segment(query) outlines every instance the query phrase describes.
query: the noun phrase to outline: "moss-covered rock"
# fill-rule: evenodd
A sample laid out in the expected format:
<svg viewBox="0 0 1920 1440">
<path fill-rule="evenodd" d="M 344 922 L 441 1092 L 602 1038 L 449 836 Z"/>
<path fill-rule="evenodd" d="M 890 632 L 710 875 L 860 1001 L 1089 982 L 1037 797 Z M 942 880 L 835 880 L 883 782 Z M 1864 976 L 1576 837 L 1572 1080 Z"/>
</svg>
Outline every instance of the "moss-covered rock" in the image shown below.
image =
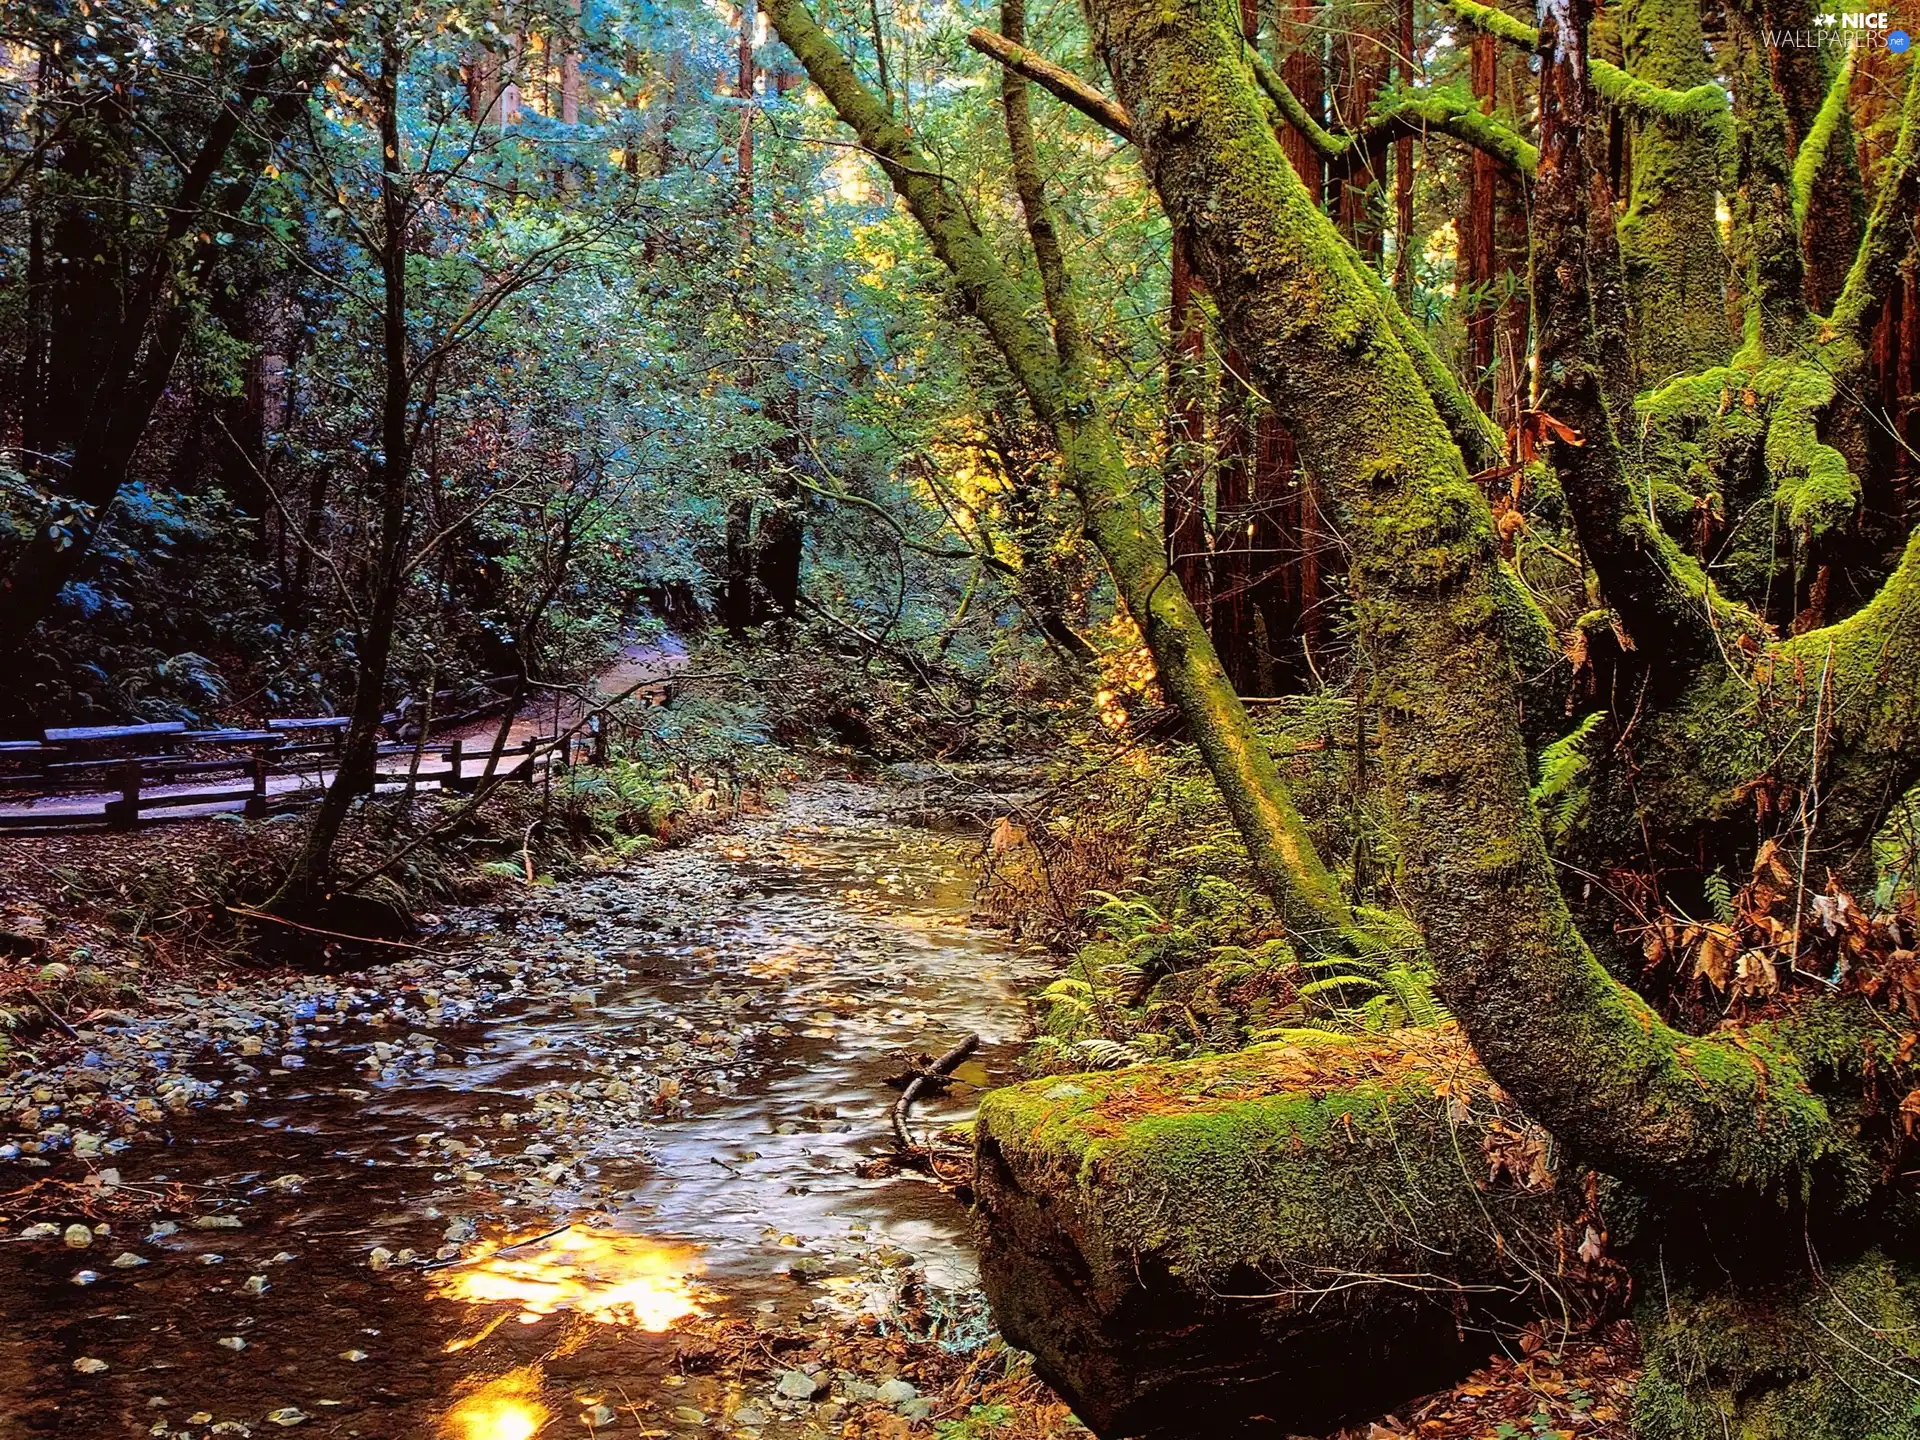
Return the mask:
<svg viewBox="0 0 1920 1440">
<path fill-rule="evenodd" d="M 1349 1415 L 1373 1414 L 1463 1372 L 1487 1352 L 1487 1323 L 1525 1300 L 1528 1273 L 1553 1273 L 1566 1253 L 1545 1137 L 1514 1115 L 1455 1034 L 1448 1029 L 1357 1039 L 1308 1030 L 1230 1056 L 1032 1082 L 988 1095 L 976 1126 L 976 1176 L 985 1286 L 1001 1328 L 1100 1435 L 1184 1436 L 1315 1431 Z"/>
<path fill-rule="evenodd" d="M 1650 1265 L 1641 1287 L 1638 1320 L 1647 1361 L 1634 1418 L 1638 1440 L 1916 1440 L 1920 1435 L 1920 1269 L 1876 1250 L 1813 1274 L 1802 1271 L 1731 1289 L 1717 1276 L 1699 1289 Z"/>
</svg>

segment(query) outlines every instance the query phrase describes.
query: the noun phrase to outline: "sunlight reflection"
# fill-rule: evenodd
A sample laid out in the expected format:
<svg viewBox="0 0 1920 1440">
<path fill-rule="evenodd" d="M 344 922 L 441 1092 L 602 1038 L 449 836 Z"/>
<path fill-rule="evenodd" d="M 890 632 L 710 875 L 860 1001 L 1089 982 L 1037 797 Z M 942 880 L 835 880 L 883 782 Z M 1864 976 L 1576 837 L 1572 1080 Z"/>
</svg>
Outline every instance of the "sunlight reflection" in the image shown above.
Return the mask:
<svg viewBox="0 0 1920 1440">
<path fill-rule="evenodd" d="M 551 1417 L 551 1411 L 539 1400 L 539 1373 L 532 1367 L 524 1367 L 505 1374 L 459 1402 L 447 1416 L 445 1432 L 452 1440 L 533 1440 Z"/>
<path fill-rule="evenodd" d="M 601 1323 L 635 1327 L 657 1333 L 704 1312 L 702 1288 L 692 1279 L 700 1267 L 693 1247 L 665 1245 L 642 1237 L 574 1228 L 524 1248 L 501 1249 L 441 1275 L 436 1282 L 442 1295 L 472 1303 L 518 1305 L 520 1320 L 528 1323 L 561 1311 L 575 1312 Z"/>
</svg>

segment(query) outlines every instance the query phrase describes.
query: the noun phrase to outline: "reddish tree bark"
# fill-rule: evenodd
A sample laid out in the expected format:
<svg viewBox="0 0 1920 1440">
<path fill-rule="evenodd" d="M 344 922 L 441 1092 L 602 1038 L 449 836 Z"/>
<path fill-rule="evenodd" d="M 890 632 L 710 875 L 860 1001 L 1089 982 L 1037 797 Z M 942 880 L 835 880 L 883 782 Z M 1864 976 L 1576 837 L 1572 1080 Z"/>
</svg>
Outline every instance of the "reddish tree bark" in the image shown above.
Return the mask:
<svg viewBox="0 0 1920 1440">
<path fill-rule="evenodd" d="M 1383 0 L 1373 0 L 1359 7 L 1350 24 L 1336 37 L 1330 95 L 1335 119 L 1345 129 L 1361 131 L 1378 96 L 1385 90 L 1393 72 L 1392 20 Z M 1390 141 L 1383 131 L 1350 148 L 1342 158 L 1329 167 L 1329 182 L 1335 185 L 1334 218 L 1340 230 L 1364 258 L 1378 265 L 1383 253 L 1384 228 L 1369 210 L 1375 192 L 1387 179 Z"/>
<path fill-rule="evenodd" d="M 736 94 L 741 100 L 740 131 L 737 144 L 737 164 L 743 240 L 750 236 L 752 207 L 754 202 L 753 99 L 756 92 L 755 31 L 757 12 L 756 0 L 742 0 L 740 15 L 737 58 Z"/>
<path fill-rule="evenodd" d="M 1163 533 L 1170 564 L 1197 613 L 1205 620 L 1209 613 L 1211 592 L 1203 494 L 1207 424 L 1199 383 L 1205 348 L 1205 320 L 1196 302 L 1198 286 L 1190 265 L 1187 239 L 1176 229 L 1172 243 L 1169 329 L 1168 426 L 1163 485 Z"/>
<path fill-rule="evenodd" d="M 1319 43 L 1320 0 L 1282 0 L 1276 39 L 1282 78 L 1314 119 L 1325 120 L 1327 74 Z M 1323 159 L 1302 135 L 1289 126 L 1282 129 L 1282 148 L 1317 205 L 1324 207 L 1326 190 L 1326 168 Z"/>
<path fill-rule="evenodd" d="M 1413 258 L 1413 138 L 1405 134 L 1394 144 L 1394 176 L 1396 203 L 1395 289 L 1406 301 L 1411 299 L 1414 279 Z M 1398 7 L 1396 57 L 1402 88 L 1412 88 L 1417 80 L 1415 61 L 1413 0 L 1401 0 Z"/>
<path fill-rule="evenodd" d="M 1250 692 L 1253 666 L 1251 586 L 1256 582 L 1251 531 L 1253 524 L 1252 489 L 1253 436 L 1249 418 L 1250 394 L 1244 365 L 1237 351 L 1230 349 L 1222 359 L 1216 428 L 1215 507 L 1211 633 L 1222 664 L 1236 689 L 1243 694 Z"/>
<path fill-rule="evenodd" d="M 559 118 L 563 123 L 571 125 L 579 122 L 582 85 L 580 42 L 580 18 L 582 11 L 582 0 L 569 0 L 568 8 L 572 17 L 568 23 L 559 69 Z"/>
<path fill-rule="evenodd" d="M 1466 366 L 1478 405 L 1491 412 L 1494 405 L 1495 324 L 1498 308 L 1479 292 L 1494 280 L 1496 239 L 1495 216 L 1499 176 L 1497 163 L 1492 156 L 1477 148 L 1470 153 L 1465 207 L 1459 219 L 1459 285 L 1473 295 L 1466 317 Z M 1484 111 L 1493 111 L 1498 69 L 1497 39 L 1489 35 L 1475 34 L 1471 45 L 1470 68 L 1472 91 Z"/>
</svg>

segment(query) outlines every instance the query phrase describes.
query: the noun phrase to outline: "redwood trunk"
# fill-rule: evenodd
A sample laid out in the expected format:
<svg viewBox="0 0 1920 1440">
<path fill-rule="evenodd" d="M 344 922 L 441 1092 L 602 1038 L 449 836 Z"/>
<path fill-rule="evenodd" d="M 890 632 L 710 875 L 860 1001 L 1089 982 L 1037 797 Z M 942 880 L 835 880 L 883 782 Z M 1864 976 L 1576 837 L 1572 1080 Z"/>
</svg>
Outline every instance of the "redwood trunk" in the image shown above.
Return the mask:
<svg viewBox="0 0 1920 1440">
<path fill-rule="evenodd" d="M 1169 420 L 1163 486 L 1163 532 L 1170 565 L 1198 614 L 1205 620 L 1211 612 L 1211 584 L 1204 509 L 1204 481 L 1207 432 L 1205 409 L 1200 387 L 1205 348 L 1205 320 L 1196 302 L 1197 292 L 1184 237 L 1176 229 L 1172 242 L 1169 325 L 1171 340 L 1168 378 Z"/>
</svg>

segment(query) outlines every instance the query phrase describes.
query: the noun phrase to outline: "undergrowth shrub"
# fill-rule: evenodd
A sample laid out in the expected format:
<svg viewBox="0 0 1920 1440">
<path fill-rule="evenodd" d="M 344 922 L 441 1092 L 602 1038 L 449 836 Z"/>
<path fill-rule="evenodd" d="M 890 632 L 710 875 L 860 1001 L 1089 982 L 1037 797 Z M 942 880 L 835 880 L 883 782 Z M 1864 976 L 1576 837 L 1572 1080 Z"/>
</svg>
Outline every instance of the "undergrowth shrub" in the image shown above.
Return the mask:
<svg viewBox="0 0 1920 1440">
<path fill-rule="evenodd" d="M 1444 1022 L 1416 928 L 1392 903 L 1398 863 L 1378 797 L 1369 790 L 1365 735 L 1350 702 L 1311 696 L 1261 708 L 1260 723 L 1324 853 L 1329 858 L 1376 945 L 1366 956 L 1302 956 L 1288 941 L 1270 902 L 1252 884 L 1243 847 L 1209 775 L 1186 745 L 1133 749 L 1100 765 L 1062 766 L 1044 819 L 1003 819 L 984 849 L 980 912 L 1021 939 L 1071 956 L 1065 972 L 1036 999 L 1038 1036 L 1028 1062 L 1042 1072 L 1105 1067 L 1228 1051 L 1305 1026 L 1370 1032 Z"/>
</svg>

